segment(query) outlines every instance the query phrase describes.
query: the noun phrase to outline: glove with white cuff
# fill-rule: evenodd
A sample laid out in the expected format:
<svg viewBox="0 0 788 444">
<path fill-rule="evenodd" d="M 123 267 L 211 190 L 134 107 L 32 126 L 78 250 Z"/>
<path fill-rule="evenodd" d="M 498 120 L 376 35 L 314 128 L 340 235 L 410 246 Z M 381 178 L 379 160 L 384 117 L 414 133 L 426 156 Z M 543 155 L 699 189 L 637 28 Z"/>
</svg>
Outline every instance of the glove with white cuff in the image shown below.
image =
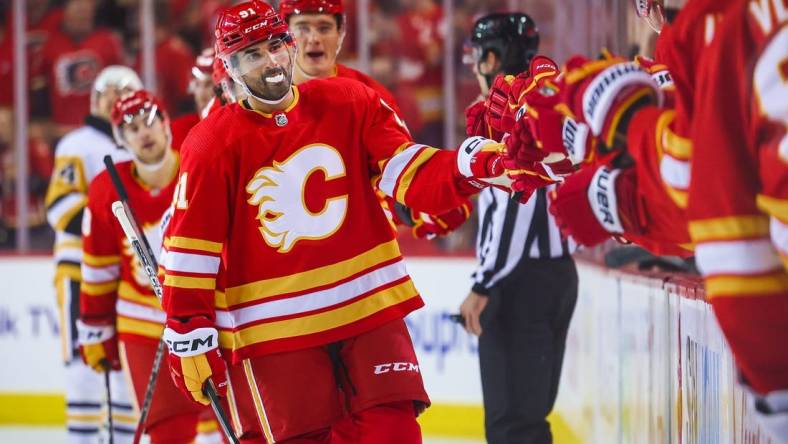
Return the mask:
<svg viewBox="0 0 788 444">
<path fill-rule="evenodd" d="M 78 342 L 83 362 L 97 372 L 102 373 L 111 369 L 116 370 L 120 370 L 120 365 L 117 340 L 114 324 L 110 321 L 88 321 L 80 319 L 76 323 L 78 335 Z"/>
<path fill-rule="evenodd" d="M 169 349 L 168 359 L 171 378 L 177 387 L 191 400 L 199 404 L 208 405 L 210 401 L 203 391 L 204 385 L 209 379 L 213 382 L 219 396 L 225 396 L 227 388 L 227 368 L 218 347 L 218 332 L 210 320 L 202 316 L 196 316 L 184 322 L 171 318 L 167 320 L 163 338 Z"/>
<path fill-rule="evenodd" d="M 466 138 L 460 146 L 457 152 L 457 168 L 462 184 L 467 184 L 477 192 L 491 185 L 509 192 L 511 191 L 511 181 L 505 173 L 505 169 L 502 163 L 504 145 L 493 140 L 478 136 Z"/>
</svg>

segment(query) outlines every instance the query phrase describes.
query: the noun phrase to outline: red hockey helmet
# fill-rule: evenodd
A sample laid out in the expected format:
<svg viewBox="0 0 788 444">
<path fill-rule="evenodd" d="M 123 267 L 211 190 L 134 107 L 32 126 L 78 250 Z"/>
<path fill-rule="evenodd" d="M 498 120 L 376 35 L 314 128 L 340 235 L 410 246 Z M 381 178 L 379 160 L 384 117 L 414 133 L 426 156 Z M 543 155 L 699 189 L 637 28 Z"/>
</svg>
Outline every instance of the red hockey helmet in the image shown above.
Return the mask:
<svg viewBox="0 0 788 444">
<path fill-rule="evenodd" d="M 282 0 L 279 6 L 281 14 L 286 18 L 294 14 L 344 14 L 344 6 L 342 0 Z"/>
<path fill-rule="evenodd" d="M 113 126 L 118 127 L 125 123 L 129 122 L 138 115 L 147 114 L 155 115 L 159 114 L 165 121 L 169 121 L 169 116 L 158 98 L 151 93 L 145 90 L 138 90 L 123 97 L 116 102 L 111 113 L 111 122 Z"/>
<path fill-rule="evenodd" d="M 231 7 L 225 10 L 220 14 L 215 28 L 216 46 L 216 56 L 226 59 L 232 54 L 239 50 L 259 42 L 283 35 L 290 40 L 287 24 L 277 12 L 268 4 L 260 0 L 251 0 Z"/>
</svg>

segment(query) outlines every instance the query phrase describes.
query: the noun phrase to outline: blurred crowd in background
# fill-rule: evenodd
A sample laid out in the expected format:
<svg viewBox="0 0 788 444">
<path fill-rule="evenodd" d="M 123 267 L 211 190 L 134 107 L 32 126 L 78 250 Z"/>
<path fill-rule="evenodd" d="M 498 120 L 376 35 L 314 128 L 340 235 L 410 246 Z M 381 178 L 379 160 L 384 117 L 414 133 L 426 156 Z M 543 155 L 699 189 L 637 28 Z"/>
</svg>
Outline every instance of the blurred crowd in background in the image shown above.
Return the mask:
<svg viewBox="0 0 788 444">
<path fill-rule="evenodd" d="M 480 90 L 469 66 L 463 65 L 463 54 L 473 21 L 486 13 L 519 10 L 534 18 L 541 34 L 541 52 L 560 60 L 571 53 L 588 53 L 604 46 L 624 54 L 649 53 L 650 42 L 642 40 L 628 1 L 600 0 L 345 0 L 348 27 L 339 61 L 367 72 L 393 92 L 416 141 L 449 148 L 464 134 L 464 108 L 474 101 Z M 28 116 L 19 116 L 14 103 L 14 54 L 12 0 L 0 2 L 0 249 L 15 249 L 17 228 L 14 118 L 28 118 L 28 222 L 32 250 L 46 252 L 52 247 L 52 233 L 46 222 L 44 198 L 53 165 L 54 149 L 60 136 L 81 125 L 88 112 L 92 82 L 103 67 L 118 63 L 141 71 L 141 0 L 26 0 L 27 27 L 26 31 L 28 103 Z M 203 48 L 213 47 L 213 26 L 220 10 L 232 4 L 232 0 L 153 0 L 156 89 L 173 118 L 195 111 L 192 89 L 194 60 Z M 470 223 L 447 238 L 414 247 L 429 252 L 472 253 L 476 228 Z M 368 7 L 367 14 L 360 14 L 361 7 Z M 648 30 L 641 35 L 654 37 Z M 411 236 L 400 236 L 404 242 Z"/>
</svg>

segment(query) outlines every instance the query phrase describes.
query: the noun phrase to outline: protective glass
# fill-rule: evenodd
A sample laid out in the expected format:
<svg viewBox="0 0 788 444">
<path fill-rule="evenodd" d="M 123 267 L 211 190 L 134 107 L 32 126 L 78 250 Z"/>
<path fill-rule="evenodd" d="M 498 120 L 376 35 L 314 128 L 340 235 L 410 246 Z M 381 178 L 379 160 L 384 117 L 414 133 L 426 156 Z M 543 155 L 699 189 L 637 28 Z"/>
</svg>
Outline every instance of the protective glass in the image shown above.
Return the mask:
<svg viewBox="0 0 788 444">
<path fill-rule="evenodd" d="M 272 39 L 266 40 L 242 49 L 231 55 L 225 60 L 228 73 L 237 81 L 243 77 L 254 72 L 286 67 L 292 62 L 288 48 L 288 40 L 285 36 Z"/>
</svg>

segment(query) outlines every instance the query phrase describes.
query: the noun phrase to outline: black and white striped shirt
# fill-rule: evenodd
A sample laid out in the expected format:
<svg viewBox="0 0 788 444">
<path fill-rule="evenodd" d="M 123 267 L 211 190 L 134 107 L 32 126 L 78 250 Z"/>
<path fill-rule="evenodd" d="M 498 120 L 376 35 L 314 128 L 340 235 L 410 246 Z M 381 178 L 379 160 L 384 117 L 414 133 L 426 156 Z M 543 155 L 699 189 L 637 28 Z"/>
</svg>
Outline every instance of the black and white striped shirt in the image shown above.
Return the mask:
<svg viewBox="0 0 788 444">
<path fill-rule="evenodd" d="M 556 187 L 552 185 L 535 192 L 524 205 L 512 200 L 508 193 L 490 186 L 479 194 L 477 208 L 479 219 L 476 254 L 479 265 L 473 273 L 473 290 L 478 293 L 485 294 L 518 267 L 524 257 L 535 259 L 547 259 L 567 257 L 578 248 L 573 240 L 562 237 L 553 217 L 548 211 L 547 193 Z"/>
</svg>

